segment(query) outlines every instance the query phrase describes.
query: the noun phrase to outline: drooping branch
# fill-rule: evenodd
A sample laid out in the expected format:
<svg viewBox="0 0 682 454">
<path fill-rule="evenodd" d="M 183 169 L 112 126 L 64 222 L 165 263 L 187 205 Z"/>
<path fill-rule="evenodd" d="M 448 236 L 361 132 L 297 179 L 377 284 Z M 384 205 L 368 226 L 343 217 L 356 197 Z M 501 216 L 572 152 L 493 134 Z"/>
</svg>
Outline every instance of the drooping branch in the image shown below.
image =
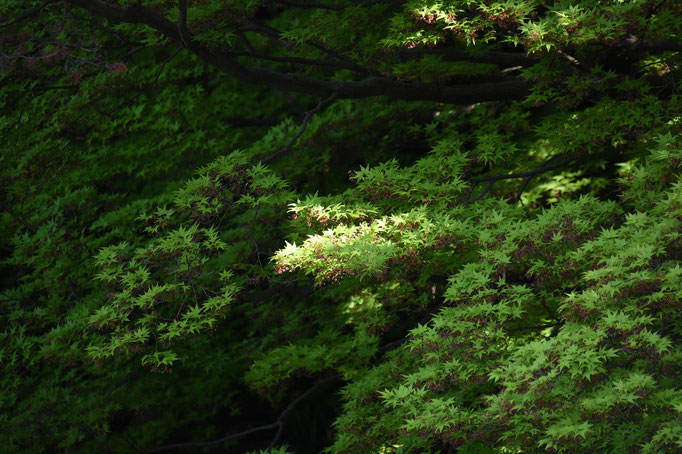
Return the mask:
<svg viewBox="0 0 682 454">
<path fill-rule="evenodd" d="M 155 88 L 163 72 L 168 64 L 179 54 L 183 47 L 178 47 L 178 49 L 166 59 L 162 63 L 152 81 L 148 84 L 141 90 L 123 103 L 105 113 L 109 115 L 114 111 L 121 108 L 121 107 L 130 105 L 131 103 L 143 94 Z"/>
<path fill-rule="evenodd" d="M 470 179 L 471 183 L 475 184 L 488 181 L 498 181 L 506 179 L 511 179 L 524 178 L 537 175 L 548 171 L 555 170 L 579 158 L 587 152 L 581 149 L 581 151 L 574 153 L 568 155 L 556 162 L 550 162 L 558 157 L 551 159 L 546 163 L 535 169 L 530 171 L 517 173 L 497 175 L 493 175 Z"/>
<path fill-rule="evenodd" d="M 561 156 L 555 156 L 542 165 L 533 170 L 525 172 L 496 175 L 491 175 L 470 179 L 471 187 L 470 194 L 479 183 L 486 182 L 488 183 L 485 189 L 478 195 L 465 201 L 464 204 L 470 204 L 480 199 L 489 193 L 495 183 L 502 180 L 523 178 L 524 181 L 515 199 L 517 201 L 519 200 L 522 192 L 533 177 L 549 171 L 556 170 L 578 159 L 586 154 L 585 149 L 577 152 Z M 556 160 L 561 157 L 564 159 Z"/>
<path fill-rule="evenodd" d="M 508 78 L 495 82 L 448 85 L 399 81 L 385 77 L 371 77 L 357 81 L 344 81 L 322 80 L 310 77 L 279 72 L 266 68 L 241 65 L 229 51 L 210 50 L 197 43 L 192 41 L 187 48 L 205 62 L 225 73 L 245 83 L 267 86 L 277 90 L 297 92 L 322 97 L 328 97 L 335 93 L 337 98 L 363 98 L 377 96 L 387 96 L 395 99 L 432 101 L 459 104 L 469 104 L 492 101 L 521 99 L 529 92 L 529 82 L 515 78 Z M 74 5 L 80 7 L 93 14 L 113 22 L 138 23 L 148 25 L 174 41 L 183 42 L 177 25 L 156 11 L 137 5 L 126 8 L 116 6 L 101 0 L 66 0 Z"/>
<path fill-rule="evenodd" d="M 321 52 L 345 65 L 346 68 L 359 72 L 372 74 L 374 72 L 368 68 L 366 68 L 361 66 L 348 57 L 343 56 L 321 44 L 316 42 L 307 41 L 305 44 Z M 280 42 L 284 41 L 288 44 L 286 47 L 291 50 L 295 43 L 282 39 L 282 32 L 279 30 L 265 23 L 253 20 L 248 21 L 254 26 L 256 31 L 262 31 L 264 35 Z"/>
<path fill-rule="evenodd" d="M 253 428 L 214 440 L 203 442 L 193 442 L 172 444 L 159 447 L 148 452 L 153 453 L 162 452 L 180 448 L 205 447 L 223 443 L 233 439 L 241 438 L 254 433 L 265 431 L 278 428 L 282 423 L 278 420 L 273 423 Z"/>
<path fill-rule="evenodd" d="M 167 445 L 148 451 L 152 453 L 162 452 L 180 448 L 194 448 L 210 446 L 226 442 L 227 441 L 243 437 L 255 433 L 270 430 L 277 428 L 278 430 L 273 440 L 270 444 L 269 448 L 273 448 L 280 436 L 282 431 L 284 421 L 293 410 L 302 402 L 321 388 L 332 382 L 339 380 L 337 377 L 331 377 L 318 382 L 295 399 L 282 411 L 274 422 L 269 424 L 256 427 L 237 433 L 213 440 L 204 442 L 197 442 L 179 443 Z"/>
<path fill-rule="evenodd" d="M 51 4 L 59 2 L 59 0 L 47 0 L 41 4 L 27 11 L 27 12 L 12 20 L 3 24 L 0 24 L 0 28 L 5 28 L 20 22 L 38 14 L 46 7 Z"/>
<path fill-rule="evenodd" d="M 308 111 L 307 111 L 297 134 L 285 145 L 272 154 L 263 159 L 261 162 L 265 164 L 273 160 L 282 154 L 290 150 L 291 148 L 302 135 L 306 129 L 309 122 L 314 114 L 319 112 L 336 98 L 336 94 L 334 93 L 326 99 L 319 102 L 316 107 Z"/>
</svg>

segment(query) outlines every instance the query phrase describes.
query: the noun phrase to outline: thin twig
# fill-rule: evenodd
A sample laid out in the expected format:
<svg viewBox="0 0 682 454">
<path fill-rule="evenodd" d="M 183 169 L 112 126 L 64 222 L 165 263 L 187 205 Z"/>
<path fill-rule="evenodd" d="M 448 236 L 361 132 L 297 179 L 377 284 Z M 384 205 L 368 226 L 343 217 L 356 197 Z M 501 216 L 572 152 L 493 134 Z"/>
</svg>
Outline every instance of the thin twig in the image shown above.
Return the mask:
<svg viewBox="0 0 682 454">
<path fill-rule="evenodd" d="M 497 181 L 507 179 L 525 178 L 529 176 L 534 176 L 551 170 L 555 170 L 579 158 L 587 152 L 583 150 L 569 155 L 564 159 L 554 164 L 550 164 L 551 161 L 558 158 L 559 156 L 553 158 L 541 166 L 531 171 L 518 173 L 486 176 L 472 179 L 471 182 L 475 184 L 488 181 Z"/>
<path fill-rule="evenodd" d="M 163 446 L 150 451 L 150 454 L 179 448 L 194 447 L 200 447 L 209 446 L 225 442 L 229 440 L 242 437 L 254 433 L 275 428 L 281 424 L 278 420 L 274 423 L 249 429 L 245 431 L 234 434 L 218 439 L 205 442 L 198 442 L 180 443 Z"/>
<path fill-rule="evenodd" d="M 376 73 L 369 68 L 362 67 L 351 59 L 340 54 L 318 43 L 311 41 L 306 41 L 305 44 L 314 48 L 343 63 L 349 68 L 359 72 L 363 72 L 369 74 L 374 74 Z M 292 46 L 295 46 L 295 43 L 287 39 L 283 38 L 283 34 L 280 30 L 266 23 L 257 21 L 252 19 L 250 24 L 258 28 L 254 30 L 264 35 L 276 40 L 287 44 L 282 44 L 288 49 L 292 50 Z"/>
<path fill-rule="evenodd" d="M 521 196 L 523 192 L 532 179 L 532 176 L 527 176 L 524 180 L 516 195 L 515 200 L 516 203 L 520 202 L 523 204 L 521 200 Z"/>
<path fill-rule="evenodd" d="M 550 310 L 546 303 L 544 298 L 540 298 L 542 299 L 540 300 L 542 305 L 550 316 L 556 321 L 558 322 L 562 322 L 562 320 L 558 318 L 557 314 L 554 311 Z"/>
<path fill-rule="evenodd" d="M 496 180 L 490 180 L 486 188 L 477 196 L 466 201 L 465 204 L 466 205 L 473 203 L 479 200 L 485 196 L 492 188 L 495 181 L 498 181 Z M 473 186 L 472 188 L 472 193 L 473 191 Z"/>
<path fill-rule="evenodd" d="M 168 63 L 170 63 L 183 49 L 183 47 L 179 47 L 176 51 L 162 63 L 153 80 L 144 90 L 141 90 L 122 104 L 107 112 L 106 111 L 106 115 L 110 115 L 113 111 L 118 109 L 131 103 L 140 96 L 144 93 L 149 91 L 155 88 L 160 78 L 160 77 Z"/>
<path fill-rule="evenodd" d="M 285 145 L 269 156 L 260 161 L 262 164 L 266 164 L 282 154 L 290 150 L 296 142 L 302 135 L 305 131 L 313 115 L 321 110 L 335 99 L 337 93 L 333 93 L 332 95 L 324 100 L 320 101 L 314 109 L 307 111 L 297 134 Z"/>
</svg>

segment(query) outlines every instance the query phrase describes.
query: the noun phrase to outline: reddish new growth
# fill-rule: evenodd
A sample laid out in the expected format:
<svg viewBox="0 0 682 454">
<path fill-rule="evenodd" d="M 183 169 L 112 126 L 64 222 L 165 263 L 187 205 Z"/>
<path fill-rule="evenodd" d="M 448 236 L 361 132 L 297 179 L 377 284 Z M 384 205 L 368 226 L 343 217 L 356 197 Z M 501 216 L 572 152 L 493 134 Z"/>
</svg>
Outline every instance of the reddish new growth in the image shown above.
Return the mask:
<svg viewBox="0 0 682 454">
<path fill-rule="evenodd" d="M 516 13 L 511 9 L 507 9 L 497 14 L 488 13 L 485 16 L 487 20 L 496 24 L 500 28 L 504 30 L 513 30 L 517 28 L 520 23 L 520 18 L 523 14 L 523 10 Z"/>
<path fill-rule="evenodd" d="M 123 74 L 127 72 L 128 70 L 128 66 L 123 62 L 117 62 L 107 67 L 107 72 L 110 74 Z"/>
</svg>

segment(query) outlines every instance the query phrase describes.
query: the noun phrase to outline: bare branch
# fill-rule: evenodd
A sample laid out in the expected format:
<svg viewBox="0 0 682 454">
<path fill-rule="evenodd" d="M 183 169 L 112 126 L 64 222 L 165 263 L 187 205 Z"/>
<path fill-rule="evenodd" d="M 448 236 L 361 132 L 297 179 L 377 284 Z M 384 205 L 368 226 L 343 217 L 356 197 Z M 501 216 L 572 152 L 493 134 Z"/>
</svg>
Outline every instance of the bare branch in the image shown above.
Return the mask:
<svg viewBox="0 0 682 454">
<path fill-rule="evenodd" d="M 334 92 L 331 96 L 326 99 L 319 102 L 314 109 L 307 111 L 303 120 L 300 128 L 296 135 L 285 145 L 269 156 L 260 161 L 265 164 L 271 161 L 282 154 L 290 150 L 291 148 L 302 135 L 311 119 L 314 114 L 320 111 L 335 99 L 336 95 Z"/>
<path fill-rule="evenodd" d="M 318 382 L 291 402 L 280 414 L 277 419 L 273 423 L 256 427 L 234 434 L 229 435 L 218 439 L 205 442 L 193 442 L 172 444 L 160 447 L 150 451 L 150 454 L 179 448 L 202 447 L 219 444 L 230 440 L 243 437 L 253 433 L 274 429 L 278 428 L 277 434 L 269 446 L 273 447 L 281 435 L 283 423 L 287 416 L 303 401 L 309 396 L 324 386 L 339 379 L 336 377 L 331 377 Z"/>
</svg>

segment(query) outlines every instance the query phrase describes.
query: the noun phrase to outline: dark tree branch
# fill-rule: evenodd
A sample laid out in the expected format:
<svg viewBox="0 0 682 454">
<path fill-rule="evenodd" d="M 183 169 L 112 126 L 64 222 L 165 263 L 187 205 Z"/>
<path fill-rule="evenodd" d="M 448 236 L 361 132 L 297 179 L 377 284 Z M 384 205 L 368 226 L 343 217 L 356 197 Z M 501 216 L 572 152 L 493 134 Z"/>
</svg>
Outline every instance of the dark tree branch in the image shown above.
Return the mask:
<svg viewBox="0 0 682 454">
<path fill-rule="evenodd" d="M 202 447 L 219 444 L 230 440 L 243 437 L 251 434 L 276 428 L 278 429 L 274 439 L 270 444 L 269 448 L 274 447 L 282 432 L 283 423 L 286 418 L 301 402 L 324 386 L 339 379 L 336 377 L 332 377 L 323 380 L 317 383 L 296 398 L 284 409 L 273 423 L 256 427 L 237 433 L 233 434 L 214 440 L 203 442 L 193 442 L 172 444 L 163 446 L 150 451 L 150 454 L 179 448 Z"/>
<path fill-rule="evenodd" d="M 321 97 L 328 97 L 335 93 L 337 98 L 361 98 L 377 96 L 388 96 L 395 99 L 433 101 L 457 104 L 471 104 L 479 102 L 520 99 L 526 95 L 530 86 L 528 82 L 515 78 L 506 79 L 499 82 L 477 83 L 454 85 L 444 85 L 425 83 L 410 83 L 398 81 L 384 77 L 372 77 L 358 81 L 342 81 L 322 80 L 294 74 L 283 73 L 260 67 L 250 67 L 239 64 L 228 51 L 224 51 L 207 49 L 195 42 L 190 42 L 189 50 L 205 62 L 242 82 L 267 86 L 277 90 L 298 92 Z M 174 41 L 182 42 L 177 26 L 156 11 L 140 6 L 124 8 L 99 0 L 66 0 L 93 14 L 115 22 L 142 23 L 155 29 Z"/>
<path fill-rule="evenodd" d="M 246 48 L 251 54 L 255 54 L 257 53 L 255 49 L 250 41 L 244 32 L 238 29 L 237 33 L 240 38 L 244 44 Z"/>
<path fill-rule="evenodd" d="M 363 2 L 354 1 L 353 4 L 343 5 L 338 5 L 322 3 L 308 2 L 291 2 L 287 0 L 273 0 L 271 2 L 299 8 L 323 9 L 334 10 L 342 10 L 352 6 L 370 6 L 383 3 L 389 4 L 392 3 L 398 3 L 394 0 L 370 0 Z"/>
<path fill-rule="evenodd" d="M 265 164 L 271 161 L 290 150 L 297 140 L 302 136 L 314 114 L 319 112 L 336 98 L 336 94 L 334 93 L 326 99 L 319 102 L 314 109 L 307 111 L 297 134 L 285 145 L 272 154 L 262 160 L 261 163 Z"/>
<path fill-rule="evenodd" d="M 407 341 L 408 337 L 403 337 L 401 338 L 380 346 L 375 355 L 376 359 L 382 356 L 389 351 L 394 349 L 398 347 Z"/>
<path fill-rule="evenodd" d="M 239 293 L 239 300 L 252 303 L 261 303 L 264 301 L 277 295 L 281 295 L 285 294 L 301 298 L 306 297 L 312 294 L 314 290 L 312 285 L 295 286 L 284 283 L 276 283 L 262 290 L 248 292 L 244 291 Z"/>
<path fill-rule="evenodd" d="M 187 0 L 178 0 L 178 19 L 177 26 L 180 39 L 184 47 L 190 49 L 191 37 L 189 31 L 187 27 Z"/>
<path fill-rule="evenodd" d="M 517 203 L 521 201 L 521 197 L 525 189 L 532 179 L 534 177 L 530 176 L 529 176 L 524 179 L 524 180 L 515 197 L 515 202 Z"/>
<path fill-rule="evenodd" d="M 231 126 L 236 128 L 251 127 L 271 127 L 277 125 L 281 121 L 275 117 L 269 118 L 257 118 L 253 119 L 237 117 L 232 117 L 230 118 L 226 118 L 224 121 Z"/>
<path fill-rule="evenodd" d="M 38 6 L 31 9 L 25 13 L 18 17 L 4 24 L 0 24 L 0 28 L 5 28 L 22 21 L 31 17 L 39 13 L 46 7 L 51 4 L 59 2 L 61 0 L 48 0 Z"/>
<path fill-rule="evenodd" d="M 337 53 L 318 43 L 307 41 L 305 44 L 326 54 L 330 57 L 334 58 L 356 71 L 368 73 L 373 73 L 370 69 L 362 67 L 350 59 Z M 251 22 L 259 27 L 263 30 L 270 36 L 278 40 L 283 40 L 281 31 L 265 23 L 254 21 L 256 20 L 251 20 Z M 286 41 L 293 46 L 294 43 Z"/>
<path fill-rule="evenodd" d="M 540 325 L 530 326 L 508 327 L 507 326 L 507 330 L 512 331 L 535 330 L 542 330 L 544 329 L 562 325 L 565 323 L 562 321 L 557 321 L 559 322 L 554 322 L 546 324 Z"/>
<path fill-rule="evenodd" d="M 541 303 L 543 307 L 547 312 L 556 322 L 561 323 L 562 321 L 557 315 L 554 311 L 550 310 L 550 309 L 546 303 L 544 298 L 541 298 Z"/>
<path fill-rule="evenodd" d="M 682 52 L 682 42 L 670 41 L 660 41 L 658 42 L 644 43 L 640 46 L 635 48 L 642 51 L 654 53 L 671 51 Z"/>
<path fill-rule="evenodd" d="M 472 185 L 469 195 L 472 193 L 477 184 L 484 182 L 488 182 L 488 184 L 482 193 L 474 198 L 466 200 L 463 204 L 470 204 L 480 199 L 489 193 L 495 183 L 502 180 L 523 178 L 525 179 L 520 189 L 515 198 L 515 202 L 519 200 L 522 192 L 533 177 L 546 172 L 558 169 L 578 159 L 586 154 L 586 150 L 582 150 L 578 152 L 570 154 L 557 162 L 553 163 L 559 156 L 555 156 L 539 167 L 533 170 L 526 172 L 498 175 L 492 175 L 471 179 L 470 182 Z"/>
<path fill-rule="evenodd" d="M 383 345 L 379 347 L 377 351 L 374 355 L 371 361 L 375 362 L 388 352 L 400 346 L 406 342 L 409 338 L 409 334 Z M 419 326 L 427 323 L 433 318 L 435 314 L 429 312 L 423 316 L 419 323 L 408 330 L 408 331 L 413 329 Z"/>
<path fill-rule="evenodd" d="M 492 189 L 493 185 L 496 180 L 491 180 L 483 191 L 477 196 L 473 198 L 467 200 L 463 203 L 466 205 L 473 203 L 479 200 L 485 196 Z M 475 183 L 473 187 L 472 185 L 472 193 L 475 186 Z"/>
<path fill-rule="evenodd" d="M 461 50 L 445 48 L 437 48 L 435 49 L 407 49 L 399 52 L 398 56 L 403 59 L 411 59 L 423 57 L 425 55 L 436 55 L 440 57 L 445 61 L 466 61 L 478 63 L 488 63 L 497 65 L 503 67 L 511 67 L 520 66 L 525 67 L 530 66 L 538 62 L 538 59 L 522 53 L 498 51 L 491 51 L 480 54 L 471 54 Z"/>
<path fill-rule="evenodd" d="M 78 85 L 55 85 L 53 86 L 46 86 L 38 87 L 31 91 L 33 91 L 39 93 L 45 92 L 53 90 L 76 90 L 79 88 Z"/>
<path fill-rule="evenodd" d="M 299 57 L 279 56 L 274 56 L 265 54 L 261 54 L 253 51 L 245 52 L 234 51 L 230 54 L 235 57 L 249 57 L 257 59 L 286 63 L 310 65 L 328 67 L 339 69 L 346 69 L 355 71 L 359 71 L 357 65 L 353 64 L 349 64 L 342 62 L 326 60 L 312 59 Z M 362 72 L 366 72 L 369 71 L 363 68 Z"/>
<path fill-rule="evenodd" d="M 117 106 L 113 109 L 105 113 L 109 115 L 114 111 L 124 106 L 130 105 L 131 103 L 144 93 L 149 91 L 155 88 L 160 78 L 168 63 L 170 63 L 180 52 L 184 48 L 179 47 L 176 51 L 163 62 L 160 67 L 151 83 L 150 83 L 142 90 L 141 90 L 123 103 Z"/>
<path fill-rule="evenodd" d="M 293 7 L 304 8 L 322 9 L 335 10 L 342 10 L 346 8 L 351 5 L 339 5 L 320 3 L 294 2 L 292 2 L 285 0 L 271 0 L 276 3 Z"/>
<path fill-rule="evenodd" d="M 486 176 L 472 179 L 471 182 L 475 184 L 488 181 L 498 181 L 508 179 L 524 178 L 537 175 L 548 171 L 555 170 L 583 156 L 587 152 L 583 150 L 569 155 L 557 162 L 553 164 L 550 162 L 559 157 L 555 157 L 551 159 L 546 163 L 539 167 L 531 171 L 518 173 Z"/>
<path fill-rule="evenodd" d="M 166 451 L 180 448 L 201 447 L 209 446 L 222 443 L 234 439 L 243 437 L 255 433 L 273 429 L 280 426 L 281 422 L 278 420 L 273 423 L 253 428 L 218 439 L 205 442 L 192 442 L 172 444 L 159 447 L 148 452 L 153 453 Z"/>
<path fill-rule="evenodd" d="M 246 32 L 254 32 L 259 34 L 280 45 L 289 50 L 291 50 L 295 47 L 294 43 L 281 37 L 279 31 L 265 24 L 259 23 L 255 21 L 248 21 L 247 23 L 239 28 L 239 31 Z"/>
</svg>

